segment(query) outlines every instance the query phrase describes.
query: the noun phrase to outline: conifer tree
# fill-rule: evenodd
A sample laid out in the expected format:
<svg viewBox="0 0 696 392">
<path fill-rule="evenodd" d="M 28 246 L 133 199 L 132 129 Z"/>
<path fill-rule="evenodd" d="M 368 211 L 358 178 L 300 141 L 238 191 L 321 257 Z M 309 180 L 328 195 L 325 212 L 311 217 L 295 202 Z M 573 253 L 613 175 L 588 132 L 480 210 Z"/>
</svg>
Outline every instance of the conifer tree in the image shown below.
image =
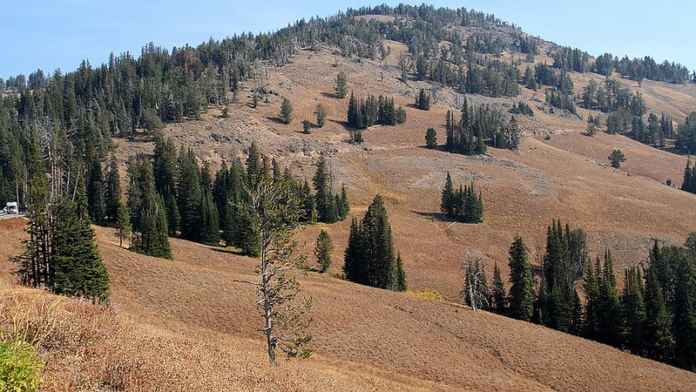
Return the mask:
<svg viewBox="0 0 696 392">
<path fill-rule="evenodd" d="M 87 187 L 87 193 L 90 217 L 93 222 L 100 225 L 106 224 L 106 214 L 105 191 L 101 161 L 98 159 L 94 159 L 90 167 L 89 171 Z"/>
<path fill-rule="evenodd" d="M 127 240 L 130 236 L 132 230 L 129 213 L 126 207 L 120 204 L 118 208 L 116 226 L 118 230 L 119 244 L 120 247 L 123 247 L 124 240 Z"/>
<path fill-rule="evenodd" d="M 132 189 L 138 192 L 129 192 L 129 204 L 132 208 L 131 213 L 133 229 L 133 249 L 146 255 L 164 258 L 171 258 L 171 252 L 168 237 L 168 226 L 166 218 L 166 211 L 160 196 L 156 193 L 151 163 L 141 156 L 131 170 L 133 176 L 130 180 L 132 184 Z M 132 194 L 135 200 L 131 201 Z"/>
<path fill-rule="evenodd" d="M 344 271 L 347 279 L 359 283 L 379 288 L 397 290 L 404 286 L 394 280 L 401 275 L 395 259 L 391 231 L 386 209 L 381 196 L 377 194 L 360 223 L 354 219 L 352 223 L 348 245 L 345 254 Z M 405 282 L 405 272 L 403 272 L 403 282 Z"/>
<path fill-rule="evenodd" d="M 316 123 L 318 128 L 323 128 L 325 124 L 326 120 L 327 114 L 326 110 L 322 104 L 317 104 L 316 111 L 315 109 L 316 119 Z"/>
<path fill-rule="evenodd" d="M 201 207 L 203 194 L 201 188 L 200 174 L 195 155 L 192 150 L 184 151 L 182 148 L 179 158 L 179 180 L 177 193 L 178 197 L 177 203 L 180 213 L 180 228 L 182 237 L 192 241 L 201 241 Z"/>
<path fill-rule="evenodd" d="M 441 211 L 447 215 L 450 219 L 454 218 L 455 214 L 454 186 L 449 172 L 447 172 L 445 184 L 441 194 Z"/>
<path fill-rule="evenodd" d="M 368 274 L 367 249 L 362 228 L 356 217 L 353 217 L 349 234 L 348 244 L 345 251 L 344 262 L 344 274 L 347 280 L 357 283 L 367 285 L 369 284 Z"/>
<path fill-rule="evenodd" d="M 283 98 L 283 99 L 280 110 L 279 117 L 281 121 L 285 124 L 289 124 L 292 122 L 293 116 L 293 109 L 292 104 L 287 98 Z"/>
<path fill-rule="evenodd" d="M 644 354 L 648 357 L 659 361 L 666 362 L 670 361 L 673 356 L 673 350 L 674 340 L 671 331 L 671 320 L 665 302 L 662 289 L 653 266 L 649 267 L 646 275 L 645 296 L 646 320 L 644 328 L 643 349 Z"/>
<path fill-rule="evenodd" d="M 338 218 L 343 221 L 348 215 L 350 211 L 350 205 L 347 194 L 346 190 L 345 185 L 342 185 L 341 192 L 338 203 Z"/>
<path fill-rule="evenodd" d="M 675 364 L 680 367 L 692 371 L 696 371 L 696 258 L 688 257 L 685 253 L 680 251 L 678 256 L 674 258 L 676 262 L 676 270 L 675 295 L 673 307 L 673 324 L 672 328 L 675 344 L 674 346 Z"/>
<path fill-rule="evenodd" d="M 91 228 L 87 210 L 87 201 L 83 190 L 80 190 L 75 202 L 65 199 L 57 210 L 53 244 L 54 250 L 52 272 L 54 276 L 53 281 L 52 291 L 58 294 L 87 298 L 95 302 L 107 302 L 109 295 L 109 275 L 99 255 L 94 237 L 94 233 Z"/>
<path fill-rule="evenodd" d="M 342 72 L 339 72 L 336 79 L 335 92 L 335 96 L 340 99 L 342 99 L 346 97 L 347 93 L 347 77 L 345 73 L 341 71 Z"/>
<path fill-rule="evenodd" d="M 106 209 L 105 214 L 107 223 L 111 223 L 114 224 L 118 222 L 119 218 L 119 210 L 122 206 L 121 196 L 120 175 L 118 169 L 118 165 L 115 156 L 112 156 L 109 165 L 109 169 L 107 177 L 105 193 L 105 203 Z"/>
<path fill-rule="evenodd" d="M 492 295 L 493 299 L 492 304 L 496 313 L 501 314 L 506 314 L 508 307 L 507 300 L 507 296 L 499 269 L 497 263 L 494 266 L 493 280 Z"/>
<path fill-rule="evenodd" d="M 527 251 L 522 238 L 518 236 L 513 242 L 509 251 L 509 256 L 510 276 L 511 286 L 509 294 L 509 313 L 511 317 L 521 320 L 530 321 L 533 313 L 534 294 L 532 270 L 527 255 Z"/>
<path fill-rule="evenodd" d="M 321 231 L 316 241 L 314 252 L 315 256 L 320 267 L 319 270 L 322 273 L 327 272 L 331 264 L 331 254 L 333 250 L 333 245 L 331 239 L 329 235 L 325 230 L 321 230 Z"/>
<path fill-rule="evenodd" d="M 430 149 L 434 149 L 438 147 L 437 140 L 437 134 L 434 128 L 429 128 L 426 132 L 425 141 L 426 139 L 426 147 Z"/>
<path fill-rule="evenodd" d="M 645 308 L 643 297 L 643 283 L 640 270 L 634 267 L 625 270 L 624 288 L 621 300 L 621 304 L 623 311 L 623 319 L 625 320 L 624 331 L 624 341 L 633 354 L 639 355 L 642 353 L 643 335 L 643 328 L 646 319 Z"/>
<path fill-rule="evenodd" d="M 394 285 L 393 290 L 402 292 L 407 291 L 407 286 L 406 275 L 403 266 L 403 262 L 399 253 L 396 260 L 394 276 Z"/>
</svg>

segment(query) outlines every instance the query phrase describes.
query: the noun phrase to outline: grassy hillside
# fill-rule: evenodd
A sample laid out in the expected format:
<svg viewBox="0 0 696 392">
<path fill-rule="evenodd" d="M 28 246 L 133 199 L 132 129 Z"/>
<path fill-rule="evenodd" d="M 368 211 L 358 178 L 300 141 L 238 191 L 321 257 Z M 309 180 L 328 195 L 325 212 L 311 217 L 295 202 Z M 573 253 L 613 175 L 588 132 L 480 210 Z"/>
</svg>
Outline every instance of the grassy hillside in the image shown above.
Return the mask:
<svg viewBox="0 0 696 392">
<path fill-rule="evenodd" d="M 520 322 L 447 302 L 420 299 L 415 294 L 399 294 L 356 285 L 312 272 L 301 277 L 304 290 L 314 298 L 313 327 L 315 356 L 306 361 L 283 361 L 275 372 L 264 364 L 263 350 L 256 331 L 261 320 L 255 311 L 253 287 L 239 282 L 253 278 L 254 260 L 185 241 L 173 240 L 174 261 L 169 261 L 138 255 L 118 247 L 113 230 L 97 228 L 98 245 L 112 278 L 112 311 L 28 289 L 2 288 L 0 326 L 7 330 L 10 320 L 23 319 L 37 326 L 52 320 L 60 327 L 50 331 L 42 347 L 49 364 L 45 379 L 46 390 L 61 390 L 71 383 L 73 388 L 101 383 L 129 390 L 180 389 L 227 390 L 405 390 L 544 391 L 548 390 L 685 391 L 696 381 L 694 374 L 627 354 L 608 347 L 528 323 Z M 17 241 L 23 236 L 16 222 L 1 222 L 2 237 Z M 0 258 L 9 254 L 3 249 Z"/>
</svg>

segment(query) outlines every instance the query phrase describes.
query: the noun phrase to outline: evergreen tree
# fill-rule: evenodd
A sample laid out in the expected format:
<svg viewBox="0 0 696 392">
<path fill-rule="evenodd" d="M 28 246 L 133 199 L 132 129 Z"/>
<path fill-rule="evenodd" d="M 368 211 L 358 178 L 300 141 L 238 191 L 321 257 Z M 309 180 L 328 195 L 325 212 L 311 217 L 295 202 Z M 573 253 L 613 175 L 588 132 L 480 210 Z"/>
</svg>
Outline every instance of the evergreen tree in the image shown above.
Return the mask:
<svg viewBox="0 0 696 392">
<path fill-rule="evenodd" d="M 618 149 L 614 149 L 608 158 L 610 162 L 612 167 L 617 169 L 620 168 L 621 164 L 622 163 L 626 160 L 624 155 L 622 151 Z"/>
<path fill-rule="evenodd" d="M 138 192 L 129 192 L 129 204 L 131 208 L 131 213 L 133 229 L 133 249 L 144 254 L 156 257 L 171 258 L 171 252 L 168 237 L 168 226 L 166 218 L 166 211 L 160 196 L 156 193 L 151 163 L 141 156 L 131 169 L 131 189 Z"/>
<path fill-rule="evenodd" d="M 103 225 L 106 221 L 105 185 L 104 187 L 102 166 L 99 159 L 94 159 L 90 167 L 88 175 L 87 192 L 90 218 L 95 224 Z"/>
<path fill-rule="evenodd" d="M 687 253 L 680 250 L 677 257 L 674 258 L 676 263 L 676 270 L 675 295 L 673 309 L 673 324 L 672 328 L 675 343 L 674 348 L 675 360 L 675 364 L 680 367 L 692 371 L 696 371 L 696 258 L 688 257 Z"/>
<path fill-rule="evenodd" d="M 283 98 L 283 99 L 280 110 L 279 117 L 281 121 L 285 124 L 289 124 L 292 122 L 293 116 L 293 108 L 291 103 L 287 98 Z"/>
<path fill-rule="evenodd" d="M 406 276 L 405 272 L 403 268 L 403 262 L 399 253 L 395 265 L 393 290 L 402 292 L 407 291 L 407 285 Z"/>
<path fill-rule="evenodd" d="M 454 186 L 449 172 L 447 172 L 445 184 L 443 189 L 441 193 L 441 211 L 447 215 L 450 219 L 454 217 L 455 213 Z"/>
<path fill-rule="evenodd" d="M 497 263 L 494 266 L 492 294 L 493 299 L 492 303 L 494 311 L 499 314 L 507 314 L 507 296 L 501 276 Z"/>
<path fill-rule="evenodd" d="M 533 279 L 531 267 L 528 260 L 527 251 L 522 238 L 516 237 L 511 246 L 509 252 L 510 277 L 511 285 L 509 296 L 509 313 L 511 317 L 521 320 L 529 321 L 532 317 L 533 310 L 534 296 Z"/>
<path fill-rule="evenodd" d="M 606 250 L 601 278 L 599 284 L 599 333 L 598 340 L 616 347 L 621 347 L 622 343 L 621 318 L 621 308 L 616 287 L 616 281 L 613 268 L 613 260 L 610 251 Z"/>
<path fill-rule="evenodd" d="M 326 110 L 323 105 L 319 104 L 318 103 L 315 111 L 316 117 L 316 123 L 318 128 L 323 128 L 325 124 L 326 120 L 327 114 Z"/>
<path fill-rule="evenodd" d="M 425 141 L 426 139 L 426 147 L 430 149 L 436 149 L 438 145 L 437 142 L 437 134 L 434 128 L 429 128 L 426 132 Z"/>
<path fill-rule="evenodd" d="M 624 330 L 624 341 L 633 354 L 640 355 L 642 352 L 643 338 L 643 329 L 646 319 L 645 306 L 643 298 L 643 284 L 641 274 L 639 269 L 634 267 L 625 270 L 624 288 L 621 300 L 621 304 L 623 311 L 623 317 L 625 321 Z"/>
<path fill-rule="evenodd" d="M 651 265 L 646 273 L 645 296 L 646 320 L 643 332 L 643 351 L 646 356 L 653 359 L 664 362 L 669 362 L 672 358 L 674 340 L 671 331 L 671 324 L 670 317 L 665 302 L 662 289 L 654 269 Z"/>
<path fill-rule="evenodd" d="M 335 92 L 335 96 L 340 99 L 342 99 L 346 97 L 347 93 L 347 77 L 345 73 L 341 71 L 342 72 L 339 72 L 336 79 Z"/>
<path fill-rule="evenodd" d="M 319 221 L 329 223 L 333 223 L 337 221 L 335 200 L 331 190 L 330 176 L 329 175 L 325 158 L 322 156 L 319 160 L 315 174 L 313 179 L 313 183 L 316 194 L 315 197 Z"/>
<path fill-rule="evenodd" d="M 346 190 L 345 185 L 342 185 L 341 194 L 339 198 L 338 207 L 338 218 L 343 221 L 348 215 L 350 211 L 350 206 Z"/>
<path fill-rule="evenodd" d="M 83 191 L 79 191 L 76 202 L 67 199 L 63 201 L 57 211 L 53 243 L 53 282 L 52 291 L 58 294 L 87 298 L 96 302 L 107 302 L 109 295 L 109 275 L 99 255 L 87 212 L 87 202 Z"/>
<path fill-rule="evenodd" d="M 405 273 L 401 267 L 401 273 L 395 259 L 390 225 L 385 207 L 381 196 L 377 195 L 368 209 L 360 224 L 354 219 L 352 223 L 348 246 L 345 253 L 345 260 L 344 271 L 347 279 L 359 283 L 379 288 L 397 290 L 403 287 L 396 279 L 403 273 L 405 283 Z"/>
<path fill-rule="evenodd" d="M 322 273 L 327 272 L 331 264 L 331 254 L 333 250 L 333 246 L 332 241 L 329 235 L 325 230 L 321 230 L 321 231 L 316 241 L 314 252 L 315 256 L 320 267 L 319 271 Z"/>
<path fill-rule="evenodd" d="M 106 211 L 105 209 L 106 222 L 113 224 L 117 223 L 119 219 L 119 211 L 122 207 L 121 195 L 120 176 L 117 162 L 115 156 L 112 156 L 109 165 L 109 169 L 107 177 L 105 193 L 105 203 Z"/>
<path fill-rule="evenodd" d="M 177 193 L 178 197 L 177 203 L 180 213 L 180 228 L 182 237 L 192 241 L 201 241 L 201 209 L 203 193 L 201 189 L 201 185 L 200 174 L 195 155 L 192 150 L 185 151 L 182 149 L 179 156 L 179 176 L 178 189 Z"/>
<path fill-rule="evenodd" d="M 415 101 L 415 105 L 418 109 L 426 111 L 430 110 L 430 102 L 431 98 L 428 94 L 424 89 L 420 89 Z"/>
<path fill-rule="evenodd" d="M 118 209 L 117 216 L 116 226 L 118 230 L 119 244 L 120 247 L 123 247 L 123 242 L 129 238 L 132 230 L 129 213 L 126 207 L 120 204 Z"/>
</svg>

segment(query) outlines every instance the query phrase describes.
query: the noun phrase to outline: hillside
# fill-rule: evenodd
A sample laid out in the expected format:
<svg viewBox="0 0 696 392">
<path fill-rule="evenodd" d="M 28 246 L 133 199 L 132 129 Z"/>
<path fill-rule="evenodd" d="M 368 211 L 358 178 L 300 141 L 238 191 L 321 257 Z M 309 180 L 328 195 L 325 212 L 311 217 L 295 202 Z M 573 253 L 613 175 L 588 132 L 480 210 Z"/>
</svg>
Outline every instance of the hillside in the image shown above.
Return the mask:
<svg viewBox="0 0 696 392">
<path fill-rule="evenodd" d="M 428 17 L 356 13 L 344 28 L 349 39 L 338 38 L 324 21 L 281 30 L 279 44 L 271 39 L 268 59 L 261 56 L 238 67 L 248 73 L 219 103 L 211 98 L 199 115 L 166 122 L 158 132 L 213 168 L 246 156 L 252 143 L 296 176 L 310 180 L 320 156 L 326 157 L 335 190 L 345 185 L 352 206 L 349 218 L 339 223 L 307 225 L 294 233 L 301 252 L 314 261 L 313 251 L 319 230 L 326 230 L 334 241 L 333 263 L 328 273 L 301 272 L 302 291 L 313 298 L 312 358 L 281 362 L 279 369 L 268 368 L 259 332 L 261 320 L 256 309 L 254 288 L 243 281 L 254 281 L 257 261 L 223 248 L 171 238 L 173 261 L 149 257 L 120 248 L 114 229 L 95 226 L 98 248 L 110 275 L 111 295 L 108 308 L 17 286 L 10 258 L 21 252 L 23 219 L 0 220 L 0 331 L 21 325 L 35 332 L 46 325 L 57 325 L 38 343 L 47 362 L 44 390 L 90 390 L 469 391 L 690 391 L 696 383 L 696 374 L 642 358 L 602 344 L 461 305 L 464 260 L 480 256 L 489 274 L 497 264 L 507 284 L 509 247 L 515 236 L 522 236 L 537 268 L 543 256 L 548 226 L 555 218 L 585 230 L 592 259 L 611 249 L 619 282 L 626 267 L 644 265 L 653 242 L 680 246 L 696 228 L 696 195 L 679 190 L 687 158 L 668 149 L 658 149 L 619 134 L 584 135 L 587 116 L 607 114 L 577 107 L 577 115 L 552 107 L 545 99 L 545 86 L 533 91 L 520 83 L 518 95 L 466 93 L 448 84 L 412 75 L 404 79 L 400 64 L 411 48 L 395 38 L 416 36 L 440 48 L 452 48 L 455 40 L 481 37 L 505 48 L 498 53 L 482 53 L 480 61 L 500 61 L 523 72 L 529 65 L 550 64 L 561 46 L 535 37 L 539 52 L 531 57 L 519 48 L 521 38 L 529 39 L 517 27 L 497 21 L 449 24 L 432 34 L 413 28 Z M 361 217 L 377 193 L 385 199 L 395 243 L 407 273 L 409 291 L 398 293 L 354 284 L 341 278 L 351 217 Z M 486 154 L 469 156 L 425 148 L 425 129 L 436 128 L 440 145 L 444 143 L 447 111 L 459 112 L 465 97 L 471 103 L 500 109 L 507 120 L 511 106 L 522 101 L 530 106 L 535 116 L 515 116 L 523 135 L 517 149 L 488 148 Z M 371 94 L 392 97 L 407 113 L 406 122 L 395 126 L 374 125 L 363 132 L 363 144 L 351 144 L 347 118 L 348 98 L 338 99 L 333 92 L 338 72 L 348 75 L 348 90 L 361 97 Z M 696 109 L 696 85 L 644 79 L 639 83 L 614 72 L 611 78 L 643 98 L 648 113 L 669 113 L 678 124 Z M 448 171 L 457 184 L 473 181 L 482 192 L 485 209 L 484 223 L 474 225 L 445 221 L 440 212 L 441 189 Z M 152 135 L 140 127 L 131 135 L 95 128 L 83 142 L 98 140 L 116 155 L 123 190 L 127 189 L 126 161 L 137 154 L 153 154 Z M 567 72 L 577 96 L 591 80 L 602 84 L 606 77 L 595 72 Z M 302 120 L 314 120 L 317 103 L 327 110 L 326 126 L 302 133 Z M 432 94 L 432 107 L 427 111 L 414 108 L 413 101 L 421 88 Z M 277 118 L 284 97 L 292 103 L 295 119 L 286 125 Z M 618 147 L 627 157 L 620 169 L 611 168 L 607 156 Z M 284 34 L 300 35 L 294 47 Z M 256 106 L 251 103 L 260 89 L 264 91 Z M 355 26 L 384 35 L 362 34 Z"/>
<path fill-rule="evenodd" d="M 547 225 L 556 217 L 588 231 L 592 253 L 601 254 L 606 247 L 615 253 L 618 269 L 643 262 L 654 239 L 682 245 L 688 233 L 696 230 L 696 197 L 663 184 L 668 179 L 679 186 L 686 161 L 685 157 L 658 150 L 619 135 L 582 136 L 586 122 L 576 118 L 538 111 L 533 119 L 520 119 L 528 134 L 517 152 L 491 148 L 485 156 L 471 157 L 424 149 L 424 132 L 429 127 L 438 127 L 441 139 L 445 113 L 455 105 L 457 94 L 449 89 L 440 89 L 437 101 L 429 111 L 407 108 L 408 122 L 398 127 L 376 126 L 364 133 L 365 143 L 359 147 L 347 143 L 348 134 L 344 124 L 348 102 L 331 97 L 336 75 L 341 70 L 350 75 L 349 89 L 393 96 L 398 104 L 409 106 L 419 88 L 431 86 L 424 82 L 403 83 L 396 68 L 379 62 L 364 60 L 357 62 L 335 57 L 327 50 L 319 52 L 301 51 L 289 65 L 273 69 L 269 77 L 270 100 L 253 109 L 247 105 L 247 89 L 230 108 L 230 119 L 219 118 L 219 109 L 214 108 L 200 120 L 167 126 L 162 133 L 181 145 L 191 146 L 201 159 L 217 165 L 245 153 L 252 141 L 258 143 L 262 151 L 291 167 L 296 175 L 311 179 L 319 154 L 328 155 L 333 172 L 335 187 L 346 186 L 357 217 L 376 193 L 386 197 L 398 247 L 408 268 L 410 288 L 433 289 L 454 300 L 462 286 L 460 267 L 466 255 L 483 256 L 490 271 L 496 262 L 506 272 L 508 246 L 516 234 L 523 235 L 532 254 L 543 251 Z M 484 224 L 474 226 L 438 220 L 441 187 L 448 170 L 456 183 L 474 180 L 483 190 L 486 213 Z M 308 136 L 301 133 L 300 119 L 311 118 L 317 102 L 328 108 L 327 125 Z M 336 243 L 334 258 L 341 261 L 347 240 L 348 221 L 326 227 Z M 275 120 L 282 97 L 291 97 L 296 120 L 288 126 Z M 117 139 L 121 161 L 136 151 L 152 151 L 150 144 L 130 143 Z M 613 148 L 621 148 L 628 158 L 621 170 L 610 169 L 607 158 Z M 299 236 L 304 249 L 310 253 L 319 228 L 310 226 Z M 511 107 L 515 99 L 474 96 L 475 100 Z M 524 89 L 522 96 L 534 107 L 539 92 Z M 663 90 L 671 91 L 672 85 L 661 83 Z M 334 272 L 340 272 L 341 263 L 334 263 Z M 642 93 L 650 98 L 650 90 Z"/>
<path fill-rule="evenodd" d="M 0 303 L 4 315 L 15 315 L 18 309 L 34 309 L 27 318 L 46 312 L 44 304 L 51 304 L 53 316 L 76 313 L 82 316 L 60 322 L 77 324 L 76 329 L 97 328 L 83 332 L 97 335 L 89 342 L 87 354 L 78 363 L 86 369 L 99 361 L 94 352 L 109 356 L 107 362 L 75 379 L 84 381 L 91 377 L 108 377 L 123 384 L 125 390 L 152 389 L 166 385 L 165 390 L 195 389 L 216 390 L 414 390 L 457 390 L 542 391 L 555 390 L 686 391 L 696 380 L 694 374 L 623 353 L 608 347 L 531 324 L 512 320 L 484 312 L 476 313 L 464 306 L 363 287 L 314 273 L 302 277 L 303 288 L 315 299 L 313 312 L 316 356 L 306 361 L 282 362 L 279 371 L 270 371 L 264 364 L 263 349 L 255 336 L 259 320 L 253 307 L 254 289 L 238 281 L 253 279 L 255 261 L 185 241 L 174 240 L 174 262 L 142 256 L 119 248 L 113 230 L 97 228 L 98 246 L 111 274 L 113 313 L 102 314 L 86 305 L 30 290 L 5 288 Z M 17 220 L 0 223 L 2 237 L 17 241 L 22 237 Z M 62 382 L 59 376 L 65 369 L 58 368 L 49 373 L 49 385 L 58 390 Z M 3 249 L 0 255 L 3 259 L 12 253 Z M 177 369 L 188 369 L 184 375 Z"/>
</svg>

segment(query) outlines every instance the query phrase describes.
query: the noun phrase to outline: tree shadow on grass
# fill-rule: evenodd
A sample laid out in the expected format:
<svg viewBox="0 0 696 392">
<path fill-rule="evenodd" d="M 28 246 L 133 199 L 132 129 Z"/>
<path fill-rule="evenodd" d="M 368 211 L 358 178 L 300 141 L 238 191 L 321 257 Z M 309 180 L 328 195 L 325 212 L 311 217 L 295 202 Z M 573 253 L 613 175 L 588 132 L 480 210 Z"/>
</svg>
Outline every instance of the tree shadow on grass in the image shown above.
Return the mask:
<svg viewBox="0 0 696 392">
<path fill-rule="evenodd" d="M 446 214 L 441 212 L 427 212 L 421 211 L 411 210 L 411 212 L 423 217 L 428 218 L 429 218 L 433 221 L 452 222 L 456 222 L 456 221 L 449 218 L 448 218 Z"/>
<path fill-rule="evenodd" d="M 209 247 L 211 248 L 208 248 L 216 252 L 235 255 L 238 256 L 248 256 L 247 254 L 243 253 L 240 249 L 234 248 Z"/>
</svg>

